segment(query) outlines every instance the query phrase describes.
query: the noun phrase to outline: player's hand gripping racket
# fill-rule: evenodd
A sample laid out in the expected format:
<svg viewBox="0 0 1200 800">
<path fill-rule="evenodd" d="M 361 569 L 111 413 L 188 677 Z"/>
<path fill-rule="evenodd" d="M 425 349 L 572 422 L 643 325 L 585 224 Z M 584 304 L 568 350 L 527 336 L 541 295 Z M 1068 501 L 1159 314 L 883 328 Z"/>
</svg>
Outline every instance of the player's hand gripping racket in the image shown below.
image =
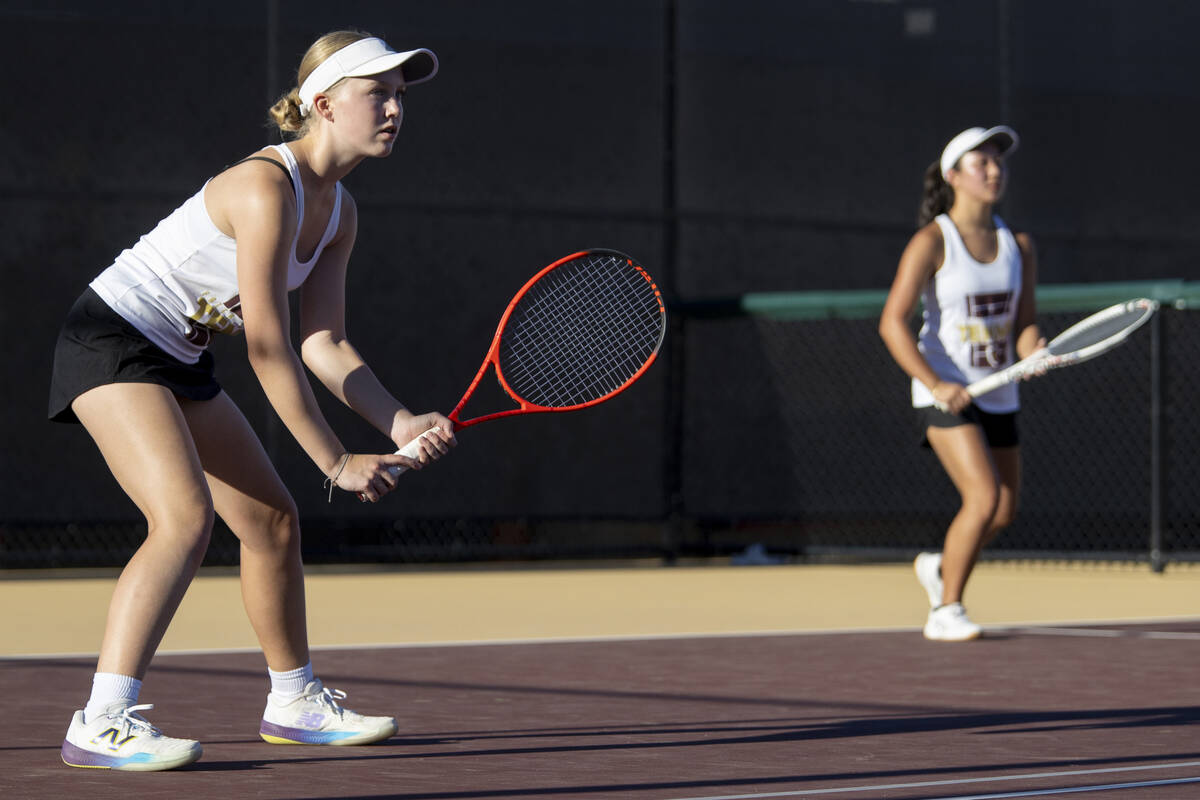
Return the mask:
<svg viewBox="0 0 1200 800">
<path fill-rule="evenodd" d="M 1051 370 L 1078 364 L 1106 353 L 1121 343 L 1153 316 L 1159 305 L 1156 301 L 1142 298 L 1117 304 L 1096 313 L 1071 326 L 1057 336 L 1045 347 L 1016 363 L 965 387 L 972 397 L 978 397 L 1007 384 L 1039 376 Z M 944 404 L 934 402 L 942 410 L 946 410 Z"/>
<path fill-rule="evenodd" d="M 453 411 L 448 416 L 457 430 L 489 420 L 520 414 L 581 409 L 615 397 L 643 375 L 654 361 L 666 332 L 666 309 L 660 291 L 647 271 L 630 257 L 617 251 L 597 249 L 579 252 L 556 261 L 537 273 L 518 291 L 503 314 L 482 365 Z M 489 367 L 494 369 L 498 382 L 518 407 L 464 420 L 459 416 Z M 419 436 L 397 452 L 415 458 L 420 453 Z M 405 467 L 389 467 L 393 475 L 401 474 Z"/>
</svg>

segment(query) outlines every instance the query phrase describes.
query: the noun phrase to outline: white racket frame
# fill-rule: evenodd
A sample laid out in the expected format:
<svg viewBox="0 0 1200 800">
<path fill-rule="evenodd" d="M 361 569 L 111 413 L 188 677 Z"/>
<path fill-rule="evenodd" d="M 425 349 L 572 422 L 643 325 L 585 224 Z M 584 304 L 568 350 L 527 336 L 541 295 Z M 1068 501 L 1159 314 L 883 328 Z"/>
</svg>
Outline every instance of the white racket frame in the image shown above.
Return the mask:
<svg viewBox="0 0 1200 800">
<path fill-rule="evenodd" d="M 1159 307 L 1159 302 L 1146 298 L 1138 298 L 1111 306 L 1093 314 L 1069 327 L 1049 342 L 1047 346 L 1008 367 L 970 384 L 965 388 L 974 399 L 1008 384 L 1042 375 L 1052 370 L 1081 363 L 1103 354 L 1116 347 L 1150 319 Z M 1127 313 L 1135 309 L 1144 312 L 1128 325 L 1100 341 L 1076 350 L 1056 353 L 1056 347 L 1060 348 L 1081 332 L 1109 321 L 1113 318 Z M 944 404 L 935 399 L 934 404 L 942 411 L 948 410 Z"/>
</svg>

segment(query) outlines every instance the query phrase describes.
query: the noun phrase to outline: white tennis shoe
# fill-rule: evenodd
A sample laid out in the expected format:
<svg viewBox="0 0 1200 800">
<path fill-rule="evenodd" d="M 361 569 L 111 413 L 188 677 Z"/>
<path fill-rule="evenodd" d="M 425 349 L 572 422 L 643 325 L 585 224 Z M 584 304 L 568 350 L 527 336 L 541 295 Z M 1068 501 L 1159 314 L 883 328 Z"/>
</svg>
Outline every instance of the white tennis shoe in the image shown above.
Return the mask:
<svg viewBox="0 0 1200 800">
<path fill-rule="evenodd" d="M 357 745 L 366 744 L 386 739 L 395 734 L 398 728 L 395 718 L 364 716 L 339 705 L 346 696 L 345 691 L 325 689 L 319 679 L 308 683 L 301 695 L 289 701 L 280 702 L 275 696 L 269 694 L 260 729 L 260 735 L 265 741 L 276 744 Z"/>
<path fill-rule="evenodd" d="M 943 583 L 940 571 L 942 559 L 942 553 L 925 552 L 918 554 L 913 563 L 914 571 L 919 582 L 927 593 L 931 609 L 936 608 L 942 604 L 943 590 Z"/>
<path fill-rule="evenodd" d="M 152 704 L 126 706 L 119 702 L 106 707 L 105 712 L 87 721 L 82 710 L 75 712 L 61 750 L 61 758 L 65 764 L 77 767 L 134 771 L 154 771 L 174 769 L 196 761 L 202 755 L 202 748 L 196 740 L 171 738 L 164 735 L 137 712 L 152 709 Z"/>
<path fill-rule="evenodd" d="M 969 620 L 961 603 L 955 602 L 938 607 L 931 610 L 923 631 L 925 638 L 930 640 L 955 642 L 972 640 L 978 638 L 982 633 L 982 628 Z"/>
</svg>

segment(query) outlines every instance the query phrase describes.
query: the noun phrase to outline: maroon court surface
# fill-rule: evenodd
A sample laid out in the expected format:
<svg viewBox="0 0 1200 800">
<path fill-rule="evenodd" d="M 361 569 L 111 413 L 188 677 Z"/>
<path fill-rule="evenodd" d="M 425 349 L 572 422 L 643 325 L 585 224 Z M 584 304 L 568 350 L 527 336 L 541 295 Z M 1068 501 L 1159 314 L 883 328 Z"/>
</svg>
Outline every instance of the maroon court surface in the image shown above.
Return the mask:
<svg viewBox="0 0 1200 800">
<path fill-rule="evenodd" d="M 328 685 L 346 690 L 351 709 L 396 715 L 401 732 L 386 743 L 358 748 L 281 747 L 259 741 L 256 729 L 267 689 L 262 656 L 248 653 L 159 655 L 150 670 L 141 701 L 157 704 L 148 717 L 169 734 L 201 739 L 205 752 L 200 762 L 175 772 L 137 774 L 67 768 L 59 761 L 59 746 L 72 710 L 82 704 L 94 666 L 91 658 L 0 659 L 7 723 L 0 730 L 1 798 L 392 798 L 419 799 L 550 798 L 933 798 L 1070 797 L 1200 798 L 1200 628 L 1197 624 L 1002 629 L 977 642 L 955 645 L 926 643 L 917 632 L 747 636 L 326 650 L 315 653 L 314 664 Z"/>
</svg>

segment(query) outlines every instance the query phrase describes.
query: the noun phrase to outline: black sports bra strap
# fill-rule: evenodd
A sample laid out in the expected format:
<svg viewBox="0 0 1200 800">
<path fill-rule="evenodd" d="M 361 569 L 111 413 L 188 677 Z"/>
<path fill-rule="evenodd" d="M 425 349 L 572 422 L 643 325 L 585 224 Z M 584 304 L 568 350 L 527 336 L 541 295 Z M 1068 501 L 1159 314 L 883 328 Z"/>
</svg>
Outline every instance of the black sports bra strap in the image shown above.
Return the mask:
<svg viewBox="0 0 1200 800">
<path fill-rule="evenodd" d="M 294 195 L 296 192 L 296 187 L 291 174 L 287 167 L 282 163 L 274 159 L 261 156 L 250 156 L 230 165 L 226 169 L 233 167 L 251 160 L 258 160 L 274 164 L 281 169 L 287 178 L 293 190 Z"/>
</svg>

